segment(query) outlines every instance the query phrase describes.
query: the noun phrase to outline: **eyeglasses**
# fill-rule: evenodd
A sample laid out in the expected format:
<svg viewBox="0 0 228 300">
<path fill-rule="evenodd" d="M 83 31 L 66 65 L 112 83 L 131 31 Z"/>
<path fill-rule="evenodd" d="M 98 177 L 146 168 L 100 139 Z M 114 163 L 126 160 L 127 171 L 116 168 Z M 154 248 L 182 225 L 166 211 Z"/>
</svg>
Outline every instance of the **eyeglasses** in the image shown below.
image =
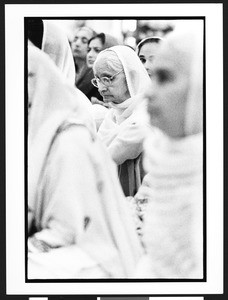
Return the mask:
<svg viewBox="0 0 228 300">
<path fill-rule="evenodd" d="M 102 77 L 100 78 L 96 77 L 91 80 L 91 83 L 96 87 L 98 87 L 98 83 L 100 82 L 104 84 L 106 87 L 107 85 L 107 87 L 112 85 L 112 81 L 114 80 L 115 76 L 116 76 L 122 72 L 124 71 L 122 70 L 118 72 L 117 73 L 110 77 Z"/>
</svg>

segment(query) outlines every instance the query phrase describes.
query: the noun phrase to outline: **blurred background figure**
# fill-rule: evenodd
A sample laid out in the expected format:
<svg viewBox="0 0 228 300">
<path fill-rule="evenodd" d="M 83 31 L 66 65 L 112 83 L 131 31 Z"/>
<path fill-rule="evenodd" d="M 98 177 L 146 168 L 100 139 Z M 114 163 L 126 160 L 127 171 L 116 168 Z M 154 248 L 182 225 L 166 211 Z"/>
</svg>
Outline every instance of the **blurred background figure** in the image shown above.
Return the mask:
<svg viewBox="0 0 228 300">
<path fill-rule="evenodd" d="M 93 67 L 95 77 L 92 82 L 98 89 L 103 98 L 103 101 L 110 104 L 111 108 L 106 115 L 98 131 L 98 135 L 106 146 L 112 158 L 117 165 L 120 181 L 124 192 L 126 196 L 132 196 L 136 193 L 144 175 L 142 171 L 141 162 L 142 145 L 144 137 L 144 122 L 139 115 L 139 111 L 145 105 L 142 94 L 150 83 L 150 79 L 146 71 L 134 50 L 127 46 L 120 45 L 106 49 L 99 53 Z"/>
<path fill-rule="evenodd" d="M 76 72 L 76 77 L 75 84 L 78 89 L 80 89 L 90 100 L 90 95 L 92 88 L 93 90 L 93 86 L 91 83 L 91 79 L 93 78 L 93 74 L 92 69 L 87 66 L 86 57 L 87 57 L 88 47 L 88 43 L 91 38 L 96 34 L 94 30 L 89 27 L 85 26 L 81 27 L 80 27 L 75 30 L 73 38 L 71 42 L 71 47 L 74 59 Z"/>
<path fill-rule="evenodd" d="M 53 19 L 49 21 L 54 23 L 64 31 L 68 37 L 69 41 L 73 41 L 76 31 L 80 28 L 85 27 L 89 27 L 98 33 L 102 32 L 107 33 L 116 38 L 122 44 L 128 45 L 135 49 L 137 44 L 142 40 L 148 37 L 165 37 L 169 33 L 173 31 L 177 24 L 181 23 L 180 24 L 185 27 L 188 20 L 149 20 L 137 19 L 139 20 L 131 19 L 92 19 L 88 20 L 84 19 L 83 20 L 77 19 Z M 37 17 L 32 20 L 38 19 Z M 191 20 L 193 24 L 195 22 Z"/>
<path fill-rule="evenodd" d="M 149 76 L 151 79 L 153 72 L 153 61 L 155 56 L 159 50 L 159 47 L 162 40 L 162 38 L 158 37 L 150 37 L 143 39 L 137 46 L 136 51 L 141 61 L 146 69 Z"/>
<path fill-rule="evenodd" d="M 148 204 L 144 214 L 143 241 L 147 254 L 141 259 L 136 277 L 151 278 L 203 278 L 203 135 L 202 131 L 203 117 L 203 44 L 202 25 L 196 31 L 184 32 L 173 32 L 163 41 L 154 61 L 154 72 L 151 87 L 147 92 L 148 108 L 151 124 L 161 130 L 162 134 L 155 136 L 152 132 L 147 138 L 144 145 L 145 152 L 144 167 L 147 172 L 142 185 L 135 197 L 139 199 L 148 199 Z"/>
<path fill-rule="evenodd" d="M 176 25 L 176 20 L 137 20 L 137 28 L 135 33 L 136 43 L 137 44 L 142 40 L 148 37 L 164 37 L 175 29 Z M 182 20 L 179 21 L 182 22 Z"/>
</svg>

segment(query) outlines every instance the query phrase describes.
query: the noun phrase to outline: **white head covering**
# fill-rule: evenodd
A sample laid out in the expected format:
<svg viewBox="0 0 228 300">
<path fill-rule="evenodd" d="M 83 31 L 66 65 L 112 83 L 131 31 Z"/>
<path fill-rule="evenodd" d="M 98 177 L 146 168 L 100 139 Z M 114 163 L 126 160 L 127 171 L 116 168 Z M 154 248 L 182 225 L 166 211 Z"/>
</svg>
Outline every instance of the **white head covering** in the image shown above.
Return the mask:
<svg viewBox="0 0 228 300">
<path fill-rule="evenodd" d="M 76 74 L 73 57 L 69 42 L 67 36 L 62 29 L 54 24 L 49 20 L 43 20 L 44 27 L 42 43 L 42 50 L 50 56 L 51 58 L 62 72 L 69 80 L 70 84 L 74 84 L 75 80 L 75 74 Z"/>
<path fill-rule="evenodd" d="M 31 102 L 31 108 L 29 114 L 28 145 L 28 176 L 28 193 L 29 205 L 32 209 L 34 203 L 35 191 L 43 163 L 53 137 L 60 125 L 69 118 L 75 123 L 86 125 L 95 134 L 95 124 L 92 117 L 91 104 L 84 94 L 74 87 L 70 85 L 48 56 L 37 48 L 30 45 L 28 47 L 28 72 L 29 76 L 28 83 L 32 88 L 31 96 L 29 94 L 29 102 Z"/>
<path fill-rule="evenodd" d="M 78 219 L 72 221 L 74 231 L 76 224 L 80 223 L 83 228 L 83 221 L 86 216 L 90 216 L 92 220 L 91 225 L 78 236 L 76 244 L 45 253 L 35 254 L 31 258 L 34 262 L 43 264 L 38 278 L 46 279 L 45 270 L 49 268 L 51 263 L 50 277 L 58 267 L 62 268 L 62 273 L 57 272 L 57 278 L 66 278 L 66 276 L 77 278 L 84 275 L 77 273 L 77 269 L 86 271 L 94 264 L 104 271 L 108 277 L 128 277 L 132 276 L 137 261 L 142 253 L 139 241 L 125 203 L 123 194 L 119 185 L 115 167 L 107 152 L 96 137 L 95 125 L 90 115 L 90 109 L 92 105 L 86 97 L 76 89 L 65 82 L 61 73 L 47 55 L 33 46 L 28 46 L 28 61 L 29 83 L 33 88 L 31 95 L 31 112 L 29 116 L 28 149 L 28 207 L 33 211 L 35 206 L 44 207 L 35 201 L 38 188 L 38 181 L 51 143 L 56 132 L 65 121 L 86 126 L 94 139 L 93 143 L 83 143 L 86 152 L 80 152 L 80 157 L 75 158 L 83 162 L 83 169 L 75 174 L 75 181 L 76 199 L 72 198 L 75 202 Z M 55 206 L 55 196 L 54 199 L 48 199 L 50 205 L 45 210 L 47 224 L 51 217 L 52 210 Z M 40 237 L 49 235 L 47 227 L 37 233 Z M 68 206 L 64 207 L 63 200 L 61 214 L 66 214 Z M 90 190 L 85 179 L 87 175 L 90 181 Z M 99 269 L 98 274 L 94 272 L 94 277 L 99 276 Z M 92 144 L 92 149 L 88 147 Z M 83 178 L 83 182 L 79 181 Z"/>
<path fill-rule="evenodd" d="M 126 79 L 127 86 L 131 97 L 123 102 L 119 104 L 115 104 L 111 103 L 111 107 L 114 109 L 114 113 L 117 119 L 119 119 L 118 123 L 122 123 L 126 119 L 134 112 L 136 107 L 143 102 L 143 96 L 142 98 L 143 93 L 150 83 L 150 79 L 145 69 L 137 55 L 134 50 L 127 46 L 123 45 L 118 45 L 104 50 L 100 52 L 94 64 L 95 66 L 98 59 L 103 55 L 101 54 L 107 53 L 111 51 L 115 52 L 121 63 L 123 67 L 124 72 Z"/>
<path fill-rule="evenodd" d="M 139 156 L 142 151 L 142 143 L 145 132 L 145 120 L 148 120 L 144 116 L 146 109 L 146 104 L 144 100 L 143 94 L 145 90 L 151 82 L 146 70 L 134 50 L 127 46 L 119 45 L 104 50 L 100 52 L 94 64 L 96 68 L 97 61 L 104 53 L 115 52 L 123 67 L 124 72 L 128 89 L 130 94 L 130 98 L 119 104 L 111 104 L 112 109 L 106 115 L 104 120 L 99 129 L 98 134 L 102 140 L 108 146 L 114 160 L 120 164 L 129 159 L 134 159 Z M 108 55 L 106 55 L 106 59 L 108 59 Z"/>
<path fill-rule="evenodd" d="M 145 178 L 136 198 L 143 199 L 148 199 L 148 207 L 145 213 L 145 221 L 143 238 L 148 255 L 144 257 L 139 265 L 137 275 L 152 278 L 202 278 L 203 274 L 203 142 L 202 127 L 203 87 L 203 35 L 199 31 L 190 33 L 172 32 L 162 44 L 160 49 L 167 49 L 171 57 L 175 54 L 175 59 L 185 56 L 189 59 L 190 64 L 189 91 L 186 107 L 185 126 L 185 137 L 180 139 L 174 139 L 162 134 L 155 136 L 152 132 L 144 144 L 145 155 L 144 160 L 144 167 L 148 173 Z"/>
<path fill-rule="evenodd" d="M 160 51 L 163 51 L 163 49 L 168 49 L 171 58 L 177 55 L 180 57 L 185 57 L 190 61 L 189 66 L 190 70 L 189 74 L 189 84 L 188 95 L 187 99 L 185 121 L 185 126 L 184 130 L 186 136 L 197 133 L 201 132 L 203 127 L 203 28 L 198 24 L 200 26 L 192 27 L 190 31 L 184 32 L 180 29 L 171 33 L 161 45 Z"/>
<path fill-rule="evenodd" d="M 127 84 L 129 91 L 131 97 L 135 96 L 138 94 L 142 93 L 148 85 L 150 81 L 150 79 L 147 73 L 140 60 L 136 54 L 134 50 L 127 46 L 119 45 L 117 45 L 103 51 L 100 53 L 107 51 L 114 51 L 117 55 L 123 66 L 124 71 L 126 78 Z"/>
<path fill-rule="evenodd" d="M 192 53 L 192 59 L 190 79 L 189 83 L 190 85 L 187 105 L 186 108 L 186 112 L 185 131 L 186 135 L 194 134 L 203 131 L 203 35 L 202 31 L 198 30 L 190 37 L 193 46 Z"/>
</svg>

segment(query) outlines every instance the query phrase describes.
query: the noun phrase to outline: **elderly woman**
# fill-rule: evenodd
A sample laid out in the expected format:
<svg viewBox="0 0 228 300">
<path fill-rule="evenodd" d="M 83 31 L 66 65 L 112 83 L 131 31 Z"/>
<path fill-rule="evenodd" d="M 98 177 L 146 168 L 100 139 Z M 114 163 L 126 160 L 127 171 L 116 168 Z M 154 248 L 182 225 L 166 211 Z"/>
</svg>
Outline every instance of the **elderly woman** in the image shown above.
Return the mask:
<svg viewBox="0 0 228 300">
<path fill-rule="evenodd" d="M 118 40 L 114 37 L 108 34 L 103 33 L 99 33 L 90 39 L 88 43 L 87 64 L 89 68 L 92 68 L 95 61 L 99 53 L 103 50 L 119 44 Z M 92 103 L 100 104 L 105 106 L 109 106 L 101 100 L 104 100 L 98 91 L 97 87 L 93 87 L 95 88 L 92 90 L 90 98 Z"/>
<path fill-rule="evenodd" d="M 93 67 L 95 77 L 92 82 L 98 89 L 103 98 L 103 101 L 110 104 L 111 108 L 106 115 L 99 129 L 98 134 L 102 141 L 106 145 L 111 156 L 114 161 L 118 166 L 119 177 L 124 192 L 126 196 L 133 196 L 137 191 L 142 179 L 143 175 L 141 164 L 141 157 L 145 128 L 144 120 L 140 119 L 140 114 L 144 109 L 145 105 L 142 95 L 150 83 L 150 79 L 146 71 L 134 50 L 127 46 L 120 45 L 106 49 L 99 53 Z"/>
<path fill-rule="evenodd" d="M 198 279 L 203 278 L 203 144 L 202 126 L 203 120 L 202 114 L 203 108 L 203 39 L 199 32 L 203 29 L 198 27 L 198 33 L 171 33 L 163 43 L 154 61 L 154 68 L 151 89 L 147 90 L 148 108 L 151 124 L 159 128 L 163 134 L 158 138 L 153 134 L 149 135 L 145 143 L 145 152 L 144 165 L 147 172 L 142 185 L 135 198 L 148 200 L 148 205 L 145 211 L 143 234 L 143 240 L 147 254 L 141 259 L 136 276 L 137 277 L 182 279 L 187 278 Z"/>
<path fill-rule="evenodd" d="M 115 166 L 108 154 L 96 135 L 93 121 L 90 115 L 91 104 L 85 96 L 72 85 L 67 80 L 49 57 L 34 46 L 29 44 L 28 49 L 28 99 L 29 103 L 28 150 L 28 279 L 98 278 L 131 277 L 141 254 L 141 248 L 133 226 L 131 216 L 123 200 L 124 196 L 120 187 Z"/>
<path fill-rule="evenodd" d="M 151 77 L 153 73 L 153 64 L 154 58 L 157 53 L 159 49 L 160 43 L 161 45 L 162 38 L 158 37 L 148 37 L 140 41 L 140 42 L 137 46 L 136 51 L 140 59 L 147 71 L 149 76 Z"/>
<path fill-rule="evenodd" d="M 93 65 L 96 59 L 98 54 L 103 50 L 108 48 L 119 44 L 116 38 L 108 34 L 103 33 L 99 33 L 90 39 L 88 43 L 87 64 L 90 69 L 92 70 Z M 90 93 L 87 95 L 91 101 L 93 105 L 94 118 L 96 123 L 97 130 L 98 130 L 107 112 L 107 108 L 109 108 L 109 104 L 104 102 L 102 97 L 99 92 L 96 86 L 93 86 L 93 89 L 91 89 Z"/>
</svg>

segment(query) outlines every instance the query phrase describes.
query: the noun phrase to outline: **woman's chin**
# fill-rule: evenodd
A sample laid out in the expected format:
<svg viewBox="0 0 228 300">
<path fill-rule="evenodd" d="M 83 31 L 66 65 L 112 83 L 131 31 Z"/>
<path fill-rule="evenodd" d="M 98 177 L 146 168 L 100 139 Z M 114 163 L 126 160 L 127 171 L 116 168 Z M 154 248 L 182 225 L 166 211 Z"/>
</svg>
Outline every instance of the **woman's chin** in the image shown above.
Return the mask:
<svg viewBox="0 0 228 300">
<path fill-rule="evenodd" d="M 93 63 L 91 63 L 87 62 L 87 64 L 88 68 L 92 68 L 93 67 Z"/>
<path fill-rule="evenodd" d="M 103 97 L 102 95 L 104 103 L 109 103 L 114 102 L 113 99 L 114 98 L 109 97 L 111 96 L 107 97 Z"/>
</svg>

